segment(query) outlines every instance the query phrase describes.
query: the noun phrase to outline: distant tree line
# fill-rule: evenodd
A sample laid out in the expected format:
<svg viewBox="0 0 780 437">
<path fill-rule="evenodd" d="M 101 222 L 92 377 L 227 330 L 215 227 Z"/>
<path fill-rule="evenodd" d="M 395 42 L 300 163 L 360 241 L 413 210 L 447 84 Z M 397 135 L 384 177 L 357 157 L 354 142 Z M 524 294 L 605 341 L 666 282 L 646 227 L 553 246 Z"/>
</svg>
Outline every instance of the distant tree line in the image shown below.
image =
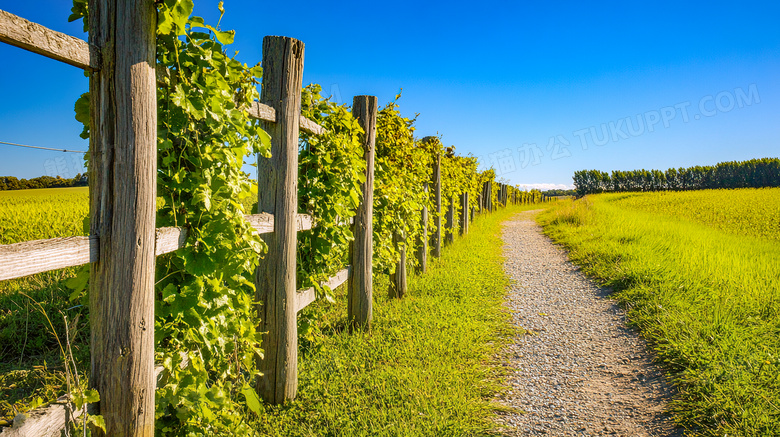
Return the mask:
<svg viewBox="0 0 780 437">
<path fill-rule="evenodd" d="M 546 190 L 541 193 L 548 197 L 563 196 L 574 196 L 577 192 L 573 189 L 568 190 L 560 189 L 553 189 L 549 190 Z"/>
<path fill-rule="evenodd" d="M 65 179 L 59 176 L 54 177 L 48 176 L 43 176 L 30 179 L 21 179 L 11 176 L 6 176 L 0 177 L 0 191 L 9 190 L 67 187 L 88 186 L 88 178 L 86 173 L 82 174 L 77 174 L 73 179 Z"/>
<path fill-rule="evenodd" d="M 776 187 L 780 186 L 780 158 L 763 158 L 740 162 L 735 161 L 719 163 L 713 166 L 698 166 L 678 169 L 672 168 L 665 171 L 653 170 L 614 171 L 610 174 L 596 170 L 584 170 L 575 172 L 573 179 L 577 196 L 605 192 L 632 192 L 643 191 L 716 189 L 723 188 Z"/>
</svg>

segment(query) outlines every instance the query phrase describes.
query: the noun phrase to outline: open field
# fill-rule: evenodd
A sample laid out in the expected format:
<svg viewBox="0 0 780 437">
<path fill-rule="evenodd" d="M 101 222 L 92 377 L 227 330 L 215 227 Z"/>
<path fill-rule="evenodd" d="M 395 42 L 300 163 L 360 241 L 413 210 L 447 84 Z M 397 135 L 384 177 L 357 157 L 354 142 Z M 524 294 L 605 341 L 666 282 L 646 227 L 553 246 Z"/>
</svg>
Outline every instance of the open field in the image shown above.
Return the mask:
<svg viewBox="0 0 780 437">
<path fill-rule="evenodd" d="M 627 193 L 604 197 L 608 200 L 624 208 L 680 219 L 705 225 L 728 233 L 758 237 L 766 239 L 780 240 L 780 188 L 766 188 L 762 189 L 714 190 L 672 192 L 666 191 L 647 193 Z"/>
<path fill-rule="evenodd" d="M 596 195 L 572 202 L 565 202 L 541 215 L 539 219 L 547 234 L 570 250 L 570 258 L 587 272 L 615 290 L 615 296 L 628 308 L 628 317 L 652 344 L 680 392 L 673 406 L 676 420 L 696 435 L 711 436 L 736 435 L 764 436 L 780 434 L 780 259 L 778 212 L 780 208 L 780 189 L 741 189 L 711 191 Z"/>
<path fill-rule="evenodd" d="M 58 188 L 8 191 L 0 191 L 0 244 L 8 244 L 39 239 L 84 235 L 88 234 L 84 229 L 84 220 L 88 215 L 89 208 L 87 187 L 78 187 L 74 188 Z"/>
</svg>

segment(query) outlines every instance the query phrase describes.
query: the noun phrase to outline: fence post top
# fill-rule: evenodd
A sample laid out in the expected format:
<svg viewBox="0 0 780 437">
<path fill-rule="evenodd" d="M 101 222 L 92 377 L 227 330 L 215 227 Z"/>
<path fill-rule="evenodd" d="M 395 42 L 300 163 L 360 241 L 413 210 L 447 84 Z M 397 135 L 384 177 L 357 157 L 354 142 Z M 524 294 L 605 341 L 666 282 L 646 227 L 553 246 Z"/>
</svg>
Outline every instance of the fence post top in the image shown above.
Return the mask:
<svg viewBox="0 0 780 437">
<path fill-rule="evenodd" d="M 378 99 L 376 96 L 366 95 L 359 95 L 353 97 L 353 113 L 356 111 L 363 111 L 367 110 L 370 115 L 367 115 L 374 119 L 375 124 L 376 115 L 378 111 Z M 354 115 L 357 117 L 357 114 Z"/>
<path fill-rule="evenodd" d="M 276 35 L 268 35 L 263 37 L 263 41 L 270 40 L 288 40 L 292 42 L 295 42 L 303 44 L 303 42 L 302 41 L 295 38 L 291 37 Z"/>
</svg>

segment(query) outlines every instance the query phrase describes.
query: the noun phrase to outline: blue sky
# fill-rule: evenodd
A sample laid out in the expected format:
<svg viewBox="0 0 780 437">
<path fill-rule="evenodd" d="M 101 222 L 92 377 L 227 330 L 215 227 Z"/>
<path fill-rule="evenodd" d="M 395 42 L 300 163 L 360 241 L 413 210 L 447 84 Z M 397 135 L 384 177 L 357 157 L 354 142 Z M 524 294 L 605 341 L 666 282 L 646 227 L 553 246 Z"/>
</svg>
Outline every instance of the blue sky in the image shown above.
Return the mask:
<svg viewBox="0 0 780 437">
<path fill-rule="evenodd" d="M 500 176 L 515 185 L 570 186 L 573 172 L 581 169 L 620 170 L 679 167 L 780 155 L 780 2 L 533 2 L 484 1 L 477 3 L 441 2 L 273 2 L 226 0 L 222 29 L 238 32 L 229 53 L 239 50 L 238 59 L 252 66 L 260 60 L 263 35 L 284 35 L 300 39 L 306 43 L 304 83 L 316 82 L 346 103 L 359 94 L 378 95 L 380 102 L 389 102 L 402 87 L 401 110 L 410 117 L 419 112 L 418 136 L 441 134 L 446 145 L 455 145 L 459 153 L 477 156 L 483 164 L 496 167 Z M 4 61 L 0 73 L 0 141 L 85 150 L 88 144 L 79 138 L 80 127 L 73 117 L 73 102 L 87 87 L 88 81 L 80 70 L 0 43 L 0 56 Z M 28 178 L 46 174 L 74 175 L 79 172 L 77 155 L 0 146 L 0 174 Z M 0 0 L 0 8 L 64 33 L 86 38 L 79 23 L 67 23 L 71 2 L 59 0 L 19 2 Z M 216 1 L 196 0 L 196 13 L 216 23 Z"/>
</svg>

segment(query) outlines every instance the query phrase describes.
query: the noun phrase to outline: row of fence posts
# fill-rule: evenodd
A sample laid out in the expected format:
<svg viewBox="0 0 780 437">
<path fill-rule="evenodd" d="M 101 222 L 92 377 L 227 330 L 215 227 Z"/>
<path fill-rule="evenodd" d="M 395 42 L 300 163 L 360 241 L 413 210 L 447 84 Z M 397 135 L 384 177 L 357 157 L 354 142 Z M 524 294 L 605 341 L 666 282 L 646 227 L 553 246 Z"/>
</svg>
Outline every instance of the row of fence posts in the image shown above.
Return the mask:
<svg viewBox="0 0 780 437">
<path fill-rule="evenodd" d="M 100 392 L 99 412 L 105 420 L 106 432 L 94 429 L 93 436 L 153 436 L 155 427 L 154 306 L 157 99 L 155 64 L 156 12 L 152 0 L 141 0 L 125 4 L 116 0 L 94 0 L 90 2 L 89 35 L 90 104 L 90 234 L 99 238 L 99 261 L 92 264 L 90 276 L 91 360 L 90 385 Z M 263 375 L 257 381 L 257 393 L 268 403 L 280 403 L 295 397 L 297 389 L 297 301 L 296 276 L 298 153 L 304 44 L 292 38 L 272 36 L 263 38 L 261 102 L 274 109 L 276 121 L 263 123 L 271 138 L 271 158 L 258 158 L 258 212 L 274 215 L 274 232 L 261 235 L 269 249 L 256 271 L 257 329 L 262 332 L 264 355 L 256 364 Z M 363 146 L 367 165 L 362 200 L 353 222 L 354 238 L 350 250 L 351 269 L 348 280 L 348 316 L 353 329 L 369 327 L 372 319 L 372 219 L 377 97 L 359 95 L 353 99 L 353 113 L 364 130 Z M 431 256 L 440 257 L 442 241 L 441 154 L 435 155 L 432 180 L 424 188 L 433 190 L 435 231 L 429 240 L 427 233 L 429 214 L 425 207 L 421 212 L 422 233 L 417 255 L 420 274 L 426 272 L 429 241 Z M 391 283 L 391 295 L 401 298 L 406 292 L 406 235 L 399 232 L 394 237 L 402 255 Z M 466 234 L 476 209 L 470 208 L 468 193 L 462 193 L 459 224 L 461 234 Z M 480 211 L 493 211 L 492 184 L 486 183 L 477 198 Z M 456 198 L 450 199 L 444 241 L 453 242 Z M 506 205 L 506 185 L 499 201 Z M 425 137 L 423 141 L 439 141 L 434 137 Z"/>
<path fill-rule="evenodd" d="M 298 40 L 282 37 L 266 37 L 263 42 L 263 76 L 261 102 L 275 108 L 277 122 L 263 124 L 271 139 L 271 158 L 259 157 L 258 162 L 258 212 L 274 215 L 274 232 L 262 236 L 269 248 L 256 273 L 256 301 L 264 355 L 257 361 L 258 369 L 262 374 L 257 383 L 257 394 L 268 403 L 278 404 L 294 398 L 297 391 L 297 357 L 298 347 L 296 297 L 296 243 L 298 144 L 304 45 Z M 373 190 L 377 110 L 377 98 L 373 96 L 355 96 L 352 112 L 365 133 L 362 139 L 366 166 L 365 182 L 361 186 L 362 198 L 353 221 L 354 241 L 350 244 L 349 257 L 351 265 L 347 288 L 348 318 L 351 329 L 369 328 L 372 320 Z M 423 187 L 427 192 L 432 186 L 434 230 L 430 239 L 427 234 L 429 214 L 426 206 L 421 211 L 422 232 L 416 253 L 419 273 L 426 272 L 429 241 L 431 256 L 441 257 L 443 227 L 445 244 L 454 241 L 456 198 L 450 199 L 445 226 L 442 227 L 441 154 L 437 153 L 433 159 L 432 180 Z M 393 234 L 393 240 L 399 252 L 399 261 L 390 277 L 389 296 L 402 299 L 407 292 L 407 259 L 406 236 L 401 229 Z M 460 195 L 461 213 L 458 218 L 461 235 L 468 232 L 469 215 L 468 193 Z M 438 137 L 424 137 L 422 143 L 438 142 Z"/>
</svg>

